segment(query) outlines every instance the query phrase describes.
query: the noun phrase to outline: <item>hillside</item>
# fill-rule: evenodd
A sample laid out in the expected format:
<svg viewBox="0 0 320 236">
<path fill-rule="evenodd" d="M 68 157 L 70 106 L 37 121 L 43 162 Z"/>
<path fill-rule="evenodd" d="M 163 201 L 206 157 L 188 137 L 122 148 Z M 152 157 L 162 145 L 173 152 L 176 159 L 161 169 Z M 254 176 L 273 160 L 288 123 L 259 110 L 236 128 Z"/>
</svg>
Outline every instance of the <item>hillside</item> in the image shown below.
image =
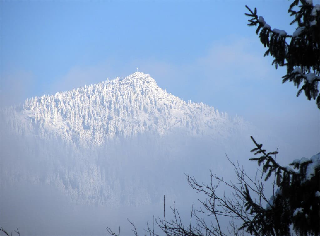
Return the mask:
<svg viewBox="0 0 320 236">
<path fill-rule="evenodd" d="M 221 113 L 213 108 L 202 103 L 186 102 L 160 88 L 154 79 L 147 74 L 137 72 L 122 79 L 118 78 L 64 92 L 59 92 L 54 95 L 47 95 L 27 99 L 22 107 L 18 107 L 13 111 L 9 111 L 19 118 L 18 120 L 26 122 L 28 127 L 41 128 L 37 132 L 43 135 L 57 135 L 70 142 L 83 145 L 101 145 L 108 140 L 121 137 L 130 137 L 147 132 L 165 135 L 176 129 L 182 129 L 190 135 L 208 135 L 218 137 L 219 139 L 229 137 L 235 130 L 244 127 L 244 122 L 239 118 L 229 119 L 227 113 Z M 20 126 L 13 124 L 15 119 L 11 119 L 12 126 Z"/>
</svg>

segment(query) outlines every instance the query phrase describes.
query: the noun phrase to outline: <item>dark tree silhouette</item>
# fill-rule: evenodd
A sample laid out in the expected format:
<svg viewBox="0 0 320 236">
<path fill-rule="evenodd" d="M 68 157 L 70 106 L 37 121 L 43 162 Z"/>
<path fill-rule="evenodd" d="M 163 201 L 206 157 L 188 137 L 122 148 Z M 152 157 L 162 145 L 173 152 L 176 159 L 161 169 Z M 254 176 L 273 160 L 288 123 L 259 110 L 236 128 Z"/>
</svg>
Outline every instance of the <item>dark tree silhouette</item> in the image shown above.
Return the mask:
<svg viewBox="0 0 320 236">
<path fill-rule="evenodd" d="M 286 31 L 277 29 L 271 29 L 271 25 L 267 24 L 263 17 L 257 15 L 257 9 L 251 10 L 247 5 L 246 7 L 249 11 L 249 13 L 244 13 L 252 19 L 250 19 L 248 25 L 257 27 L 256 34 L 259 35 L 260 40 L 263 45 L 268 48 L 263 56 L 271 55 L 274 58 L 273 63 L 277 69 L 280 66 L 287 66 L 287 74 L 283 76 L 283 83 L 289 81 L 294 83 L 297 88 L 302 84 L 302 87 L 298 90 L 297 95 L 298 97 L 303 91 L 308 99 L 309 100 L 314 99 L 319 109 L 320 109 L 319 83 L 320 79 L 320 5 L 318 4 L 314 6 L 311 0 L 294 0 L 287 11 L 294 18 L 291 24 L 297 24 L 296 31 L 290 36 Z"/>
<path fill-rule="evenodd" d="M 193 177 L 187 174 L 187 179 L 190 186 L 199 193 L 204 194 L 205 200 L 199 200 L 202 206 L 200 209 L 192 209 L 191 216 L 193 224 L 187 225 L 181 220 L 178 210 L 172 207 L 173 218 L 169 220 L 158 218 L 155 222 L 165 235 L 220 235 L 244 235 L 245 233 L 253 235 L 291 235 L 291 225 L 298 235 L 320 235 L 320 152 L 309 159 L 303 158 L 293 161 L 290 166 L 284 167 L 277 162 L 275 157 L 279 152 L 268 152 L 264 149 L 262 144 L 257 143 L 253 137 L 251 137 L 256 147 L 250 151 L 259 157 L 250 158 L 253 161 L 257 161 L 258 165 L 262 165 L 262 170 L 257 170 L 262 174 L 260 176 L 256 175 L 254 179 L 250 177 L 239 163 L 234 163 L 228 158 L 236 174 L 236 182 L 226 181 L 222 178 L 211 173 L 209 183 L 200 183 Z M 274 176 L 273 186 L 274 188 L 271 198 L 265 195 L 264 186 L 264 182 L 269 180 L 271 176 Z M 218 187 L 224 185 L 232 191 L 232 195 L 219 194 Z M 224 217 L 230 219 L 230 225 L 229 229 L 222 229 L 219 224 Z M 162 235 L 155 233 L 149 226 L 146 231 L 150 235 Z M 133 234 L 138 235 L 136 228 L 134 226 Z M 113 233 L 109 227 L 108 232 L 113 235 L 120 235 Z M 210 216 L 208 221 L 206 216 Z"/>
<path fill-rule="evenodd" d="M 190 186 L 199 193 L 203 193 L 206 197 L 205 201 L 200 200 L 204 209 L 193 210 L 196 221 L 195 226 L 185 226 L 182 222 L 176 209 L 173 209 L 174 217 L 172 221 L 159 220 L 159 218 L 157 223 L 166 235 L 228 235 L 232 234 L 237 235 L 248 233 L 252 235 L 291 235 L 290 227 L 292 226 L 298 235 L 320 235 L 320 153 L 309 159 L 305 158 L 293 161 L 290 165 L 293 167 L 284 167 L 278 164 L 274 158 L 279 152 L 267 152 L 261 147 L 264 145 L 258 143 L 251 137 L 256 147 L 250 151 L 259 156 L 249 160 L 256 161 L 262 166 L 262 173 L 261 178 L 252 179 L 237 162 L 236 164 L 229 160 L 233 167 L 237 177 L 236 182 L 226 182 L 221 178 L 211 173 L 210 184 L 200 183 L 193 177 L 187 176 Z M 268 181 L 272 174 L 275 178 L 274 183 L 274 190 L 271 198 L 267 198 L 264 192 L 264 181 Z M 223 232 L 219 223 L 222 217 L 228 217 L 230 220 L 231 231 Z M 228 196 L 224 195 L 220 196 L 217 191 L 220 184 L 223 184 L 232 190 L 232 195 Z M 212 216 L 213 221 L 209 223 L 202 217 L 198 213 Z M 234 220 L 240 224 L 238 227 L 235 223 Z"/>
<path fill-rule="evenodd" d="M 0 228 L 0 235 L 2 235 L 1 232 L 5 235 L 8 236 L 12 236 L 13 234 L 11 231 L 10 235 L 6 230 L 1 227 Z M 17 234 L 16 235 L 20 236 L 20 232 L 19 232 L 18 228 L 16 228 L 18 229 L 13 231 Z"/>
</svg>

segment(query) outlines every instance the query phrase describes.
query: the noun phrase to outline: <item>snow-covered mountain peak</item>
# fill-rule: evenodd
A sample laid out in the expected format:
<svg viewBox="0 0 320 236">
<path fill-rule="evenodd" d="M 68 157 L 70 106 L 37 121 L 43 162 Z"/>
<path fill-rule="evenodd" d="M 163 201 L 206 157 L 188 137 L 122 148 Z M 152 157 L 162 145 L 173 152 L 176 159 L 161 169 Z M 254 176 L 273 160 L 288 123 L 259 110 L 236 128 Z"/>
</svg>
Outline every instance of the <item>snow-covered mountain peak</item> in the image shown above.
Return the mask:
<svg viewBox="0 0 320 236">
<path fill-rule="evenodd" d="M 152 79 L 151 76 L 148 74 L 146 74 L 142 72 L 134 72 L 134 73 L 130 75 L 123 78 L 123 80 L 147 80 L 152 81 L 150 80 L 154 81 L 153 77 Z"/>
<path fill-rule="evenodd" d="M 156 81 L 148 74 L 146 74 L 142 72 L 136 72 L 132 74 L 123 78 L 119 78 L 119 81 L 124 84 L 133 84 L 133 85 L 138 83 L 139 84 L 150 87 L 154 87 L 154 88 L 158 87 Z"/>
<path fill-rule="evenodd" d="M 183 130 L 192 135 L 197 135 L 210 134 L 215 136 L 219 134 L 219 138 L 232 135 L 230 130 L 238 129 L 242 124 L 239 118 L 230 120 L 226 113 L 220 113 L 212 107 L 199 103 L 186 102 L 160 88 L 155 81 L 149 74 L 145 74 L 141 72 L 136 72 L 122 79 L 118 78 L 109 81 L 109 80 L 64 92 L 27 99 L 19 113 L 19 121 L 24 120 L 28 127 L 36 127 L 40 129 L 40 134 L 45 136 L 54 134 L 74 143 L 100 145 L 107 140 L 119 137 L 130 137 L 147 132 L 155 133 L 161 135 L 167 134 L 177 129 Z"/>
</svg>

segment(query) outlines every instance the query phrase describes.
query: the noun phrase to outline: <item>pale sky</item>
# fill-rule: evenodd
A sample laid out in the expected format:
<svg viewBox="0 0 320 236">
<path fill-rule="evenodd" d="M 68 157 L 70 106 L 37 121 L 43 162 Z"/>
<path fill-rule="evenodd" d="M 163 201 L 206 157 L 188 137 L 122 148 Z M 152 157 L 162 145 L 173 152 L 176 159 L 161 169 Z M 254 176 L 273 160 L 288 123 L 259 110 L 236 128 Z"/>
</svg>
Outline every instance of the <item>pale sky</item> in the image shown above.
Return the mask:
<svg viewBox="0 0 320 236">
<path fill-rule="evenodd" d="M 293 132 L 298 132 L 298 143 L 305 139 L 306 145 L 312 145 L 312 152 L 320 148 L 320 142 L 315 141 L 320 135 L 320 119 L 319 112 L 314 101 L 307 101 L 304 95 L 296 97 L 297 90 L 292 83 L 282 84 L 282 76 L 286 73 L 284 68 L 276 70 L 271 64 L 272 58 L 262 56 L 265 50 L 255 32 L 255 28 L 247 26 L 246 5 L 252 8 L 257 7 L 259 15 L 263 15 L 267 23 L 273 28 L 284 29 L 290 34 L 295 30 L 295 26 L 289 26 L 291 19 L 287 11 L 291 1 L 283 0 L 213 0 L 209 1 L 191 0 L 125 0 L 121 1 L 83 0 L 54 1 L 36 0 L 24 1 L 0 1 L 0 84 L 0 97 L 2 105 L 21 103 L 28 97 L 50 94 L 117 77 L 123 77 L 135 72 L 138 66 L 139 71 L 152 75 L 160 87 L 185 100 L 205 103 L 231 115 L 238 115 L 260 127 L 291 136 Z"/>
</svg>

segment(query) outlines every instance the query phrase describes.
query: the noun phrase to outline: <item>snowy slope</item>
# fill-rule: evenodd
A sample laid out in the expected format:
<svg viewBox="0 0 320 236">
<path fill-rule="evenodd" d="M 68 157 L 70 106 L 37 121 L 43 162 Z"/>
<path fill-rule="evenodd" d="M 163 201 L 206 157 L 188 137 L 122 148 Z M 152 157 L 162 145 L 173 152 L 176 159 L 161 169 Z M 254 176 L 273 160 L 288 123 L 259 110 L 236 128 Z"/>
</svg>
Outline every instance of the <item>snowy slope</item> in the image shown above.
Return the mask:
<svg viewBox="0 0 320 236">
<path fill-rule="evenodd" d="M 238 129 L 244 124 L 241 119 L 237 118 L 230 120 L 226 113 L 220 113 L 213 108 L 201 103 L 186 102 L 162 89 L 157 85 L 156 81 L 147 74 L 136 72 L 130 76 L 83 87 L 49 96 L 34 97 L 25 101 L 22 111 L 23 117 L 36 126 L 45 129 L 39 132 L 43 134 L 48 131 L 52 131 L 67 140 L 75 143 L 101 145 L 107 140 L 117 137 L 131 137 L 146 132 L 156 133 L 162 135 L 167 134 L 177 128 L 183 129 L 188 133 L 192 135 L 201 135 L 208 134 L 218 136 L 222 138 L 229 136 L 234 129 Z"/>
</svg>

